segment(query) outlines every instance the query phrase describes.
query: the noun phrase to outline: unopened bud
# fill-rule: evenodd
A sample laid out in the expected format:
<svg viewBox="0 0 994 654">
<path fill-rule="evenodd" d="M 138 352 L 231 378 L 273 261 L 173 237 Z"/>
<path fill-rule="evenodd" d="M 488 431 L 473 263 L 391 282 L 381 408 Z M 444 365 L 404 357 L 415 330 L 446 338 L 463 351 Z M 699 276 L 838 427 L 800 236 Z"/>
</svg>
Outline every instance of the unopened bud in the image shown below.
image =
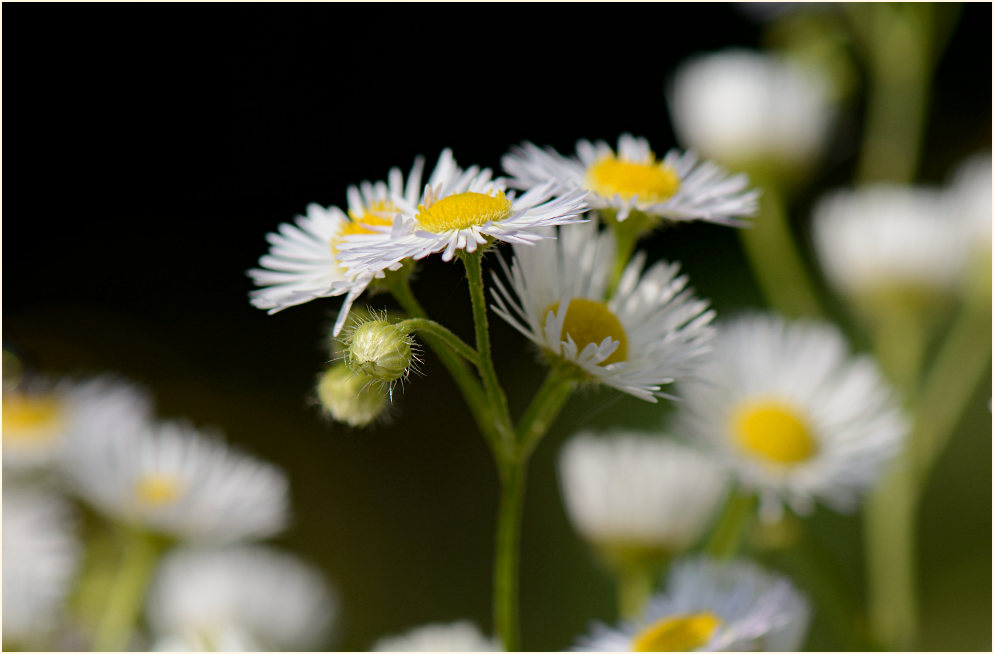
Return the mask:
<svg viewBox="0 0 994 654">
<path fill-rule="evenodd" d="M 396 325 L 382 320 L 372 320 L 358 325 L 349 336 L 345 359 L 349 368 L 357 373 L 365 375 L 382 382 L 391 383 L 405 376 L 412 362 L 412 337 Z"/>
<path fill-rule="evenodd" d="M 359 372 L 354 372 L 342 362 L 330 367 L 321 377 L 317 389 L 318 398 L 326 411 L 337 421 L 356 427 L 363 427 L 371 423 L 385 411 L 388 405 L 388 391 L 381 382 Z"/>
</svg>

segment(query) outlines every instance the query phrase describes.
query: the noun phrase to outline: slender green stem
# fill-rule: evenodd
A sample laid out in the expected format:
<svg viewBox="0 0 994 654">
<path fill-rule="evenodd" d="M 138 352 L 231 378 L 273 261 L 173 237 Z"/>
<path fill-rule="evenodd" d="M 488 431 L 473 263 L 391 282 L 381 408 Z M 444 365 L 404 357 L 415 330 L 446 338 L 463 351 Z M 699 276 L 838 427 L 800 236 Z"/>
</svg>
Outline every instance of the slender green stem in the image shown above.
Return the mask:
<svg viewBox="0 0 994 654">
<path fill-rule="evenodd" d="M 479 358 L 476 350 L 467 344 L 449 329 L 438 323 L 427 318 L 410 318 L 400 322 L 397 326 L 407 333 L 416 331 L 422 335 L 431 334 L 469 362 L 475 366 L 479 365 Z"/>
<path fill-rule="evenodd" d="M 656 576 L 654 567 L 644 566 L 630 566 L 620 570 L 616 573 L 618 596 L 618 605 L 619 617 L 623 619 L 633 619 L 641 614 L 654 590 Z"/>
<path fill-rule="evenodd" d="M 791 232 L 785 199 L 778 185 L 770 179 L 763 183 L 763 193 L 759 203 L 759 212 L 751 226 L 738 231 L 754 275 L 767 302 L 776 310 L 790 317 L 811 316 L 820 316 L 822 312 L 817 294 L 808 270 L 798 250 L 795 237 Z"/>
<path fill-rule="evenodd" d="M 521 518 L 524 493 L 526 462 L 519 459 L 501 467 L 501 490 L 497 521 L 494 572 L 494 630 L 501 640 L 506 651 L 519 651 L 518 602 L 518 586 Z"/>
<path fill-rule="evenodd" d="M 756 502 L 755 494 L 744 492 L 740 489 L 733 489 L 726 501 L 725 505 L 708 541 L 705 546 L 705 551 L 711 556 L 718 559 L 727 559 L 733 557 L 738 551 L 745 529 L 753 515 Z"/>
<path fill-rule="evenodd" d="M 131 640 L 136 620 L 139 616 L 148 584 L 162 551 L 162 545 L 149 534 L 131 529 L 124 531 L 124 549 L 121 562 L 110 587 L 109 594 L 104 605 L 103 613 L 97 625 L 93 646 L 96 651 L 122 651 L 127 649 Z"/>
<path fill-rule="evenodd" d="M 549 373 L 520 420 L 516 428 L 519 456 L 526 460 L 545 434 L 571 395 L 575 387 L 575 382 L 554 367 Z"/>
</svg>

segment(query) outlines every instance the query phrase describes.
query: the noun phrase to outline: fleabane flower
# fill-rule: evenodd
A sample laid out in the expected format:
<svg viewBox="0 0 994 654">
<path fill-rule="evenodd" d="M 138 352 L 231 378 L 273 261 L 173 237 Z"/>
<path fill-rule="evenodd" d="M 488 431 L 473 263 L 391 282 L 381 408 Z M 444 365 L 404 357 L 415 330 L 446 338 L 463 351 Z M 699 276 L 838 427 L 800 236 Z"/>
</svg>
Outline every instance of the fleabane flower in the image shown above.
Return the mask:
<svg viewBox="0 0 994 654">
<path fill-rule="evenodd" d="M 374 644 L 373 651 L 394 652 L 491 652 L 504 650 L 495 638 L 485 636 L 471 621 L 461 620 L 450 623 L 432 623 L 412 629 L 402 634 L 382 638 Z"/>
<path fill-rule="evenodd" d="M 2 431 L 3 435 L 3 466 L 6 472 L 27 472 L 49 468 L 71 439 L 113 428 L 138 428 L 152 417 L 152 399 L 142 387 L 110 375 L 85 378 L 61 378 L 26 377 L 16 388 L 3 391 Z"/>
<path fill-rule="evenodd" d="M 321 649 L 330 633 L 338 605 L 336 596 L 317 569 L 291 555 L 269 547 L 257 545 L 241 545 L 218 548 L 184 548 L 168 554 L 159 567 L 149 591 L 147 617 L 154 637 L 162 647 L 172 644 L 196 651 L 308 651 Z"/>
<path fill-rule="evenodd" d="M 53 492 L 29 487 L 10 487 L 5 484 L 3 491 L 3 530 L 2 547 L 3 569 L 3 641 L 5 648 L 15 644 L 28 650 L 38 646 L 57 624 L 62 615 L 80 559 L 81 550 L 68 504 Z"/>
<path fill-rule="evenodd" d="M 616 247 L 611 230 L 598 231 L 597 223 L 592 222 L 560 228 L 558 238 L 527 246 L 514 246 L 514 259 L 510 268 L 502 262 L 508 286 L 495 274 L 494 312 L 557 360 L 568 362 L 582 378 L 602 383 L 652 403 L 664 395 L 662 386 L 692 372 L 708 349 L 714 312 L 688 288 L 688 277 L 678 275 L 679 264 L 659 262 L 644 270 L 645 253 L 638 253 L 627 265 L 613 294 L 607 297 Z"/>
<path fill-rule="evenodd" d="M 174 538 L 196 542 L 227 542 L 267 537 L 280 532 L 287 522 L 289 501 L 287 479 L 283 472 L 271 464 L 257 460 L 225 444 L 220 437 L 179 422 L 158 422 L 141 429 L 118 428 L 84 439 L 74 439 L 64 458 L 63 466 L 73 489 L 81 498 L 114 521 Z"/>
<path fill-rule="evenodd" d="M 992 221 L 992 159 L 990 153 L 972 155 L 958 166 L 947 189 L 951 214 L 958 223 L 963 233 L 965 268 L 964 291 L 967 298 L 981 304 L 991 302 Z"/>
<path fill-rule="evenodd" d="M 532 243 L 547 237 L 545 228 L 581 220 L 580 216 L 587 208 L 584 191 L 556 192 L 556 186 L 550 183 L 538 185 L 519 196 L 507 189 L 503 178 L 494 179 L 491 170 L 474 167 L 463 170 L 444 154 L 418 202 L 399 201 L 400 210 L 391 228 L 380 230 L 379 234 L 349 236 L 342 246 L 342 260 L 359 271 L 376 270 L 398 265 L 406 259 L 419 260 L 435 253 L 442 253 L 442 260 L 449 261 L 460 251 L 471 253 L 493 241 L 500 241 L 523 244 Z"/>
<path fill-rule="evenodd" d="M 661 159 L 657 159 L 646 139 L 626 133 L 619 136 L 617 151 L 603 141 L 578 140 L 575 157 L 565 157 L 550 147 L 541 148 L 527 141 L 502 158 L 502 166 L 511 177 L 508 184 L 521 189 L 552 182 L 564 188 L 587 190 L 590 208 L 613 216 L 621 223 L 635 212 L 651 218 L 678 221 L 699 220 L 738 226 L 743 224 L 742 219 L 754 215 L 757 207 L 758 191 L 751 189 L 745 174 L 730 175 L 721 167 L 711 161 L 700 161 L 695 153 L 671 150 Z"/>
<path fill-rule="evenodd" d="M 398 167 L 389 171 L 387 181 L 365 182 L 347 187 L 348 213 L 335 206 L 325 208 L 313 203 L 307 206 L 306 215 L 298 216 L 293 224 L 283 222 L 276 232 L 266 235 L 271 247 L 269 253 L 260 258 L 258 267 L 247 272 L 259 288 L 250 293 L 252 305 L 272 313 L 319 298 L 345 296 L 333 329 L 335 336 L 340 331 L 352 305 L 375 278 L 382 277 L 389 266 L 354 273 L 341 260 L 339 249 L 344 239 L 353 234 L 376 234 L 375 228 L 390 226 L 401 204 L 408 205 L 416 201 L 421 191 L 424 162 L 419 156 L 406 180 Z"/>
<path fill-rule="evenodd" d="M 874 484 L 886 465 L 900 449 L 909 428 L 893 393 L 870 356 L 852 356 L 843 335 L 831 324 L 802 321 L 791 323 L 773 315 L 750 315 L 720 325 L 712 354 L 699 371 L 698 377 L 679 384 L 678 390 L 682 398 L 672 430 L 721 459 L 734 473 L 744 487 L 759 494 L 761 515 L 769 521 L 779 518 L 784 503 L 800 514 L 810 513 L 816 500 L 842 512 L 854 509 L 861 494 Z"/>
<path fill-rule="evenodd" d="M 667 558 L 682 552 L 696 543 L 712 521 L 728 485 L 728 474 L 716 461 L 697 450 L 660 436 L 617 430 L 603 434 L 587 431 L 579 432 L 566 443 L 560 454 L 559 469 L 563 500 L 571 521 L 584 538 L 607 558 Z"/>
<path fill-rule="evenodd" d="M 801 646 L 806 636 L 810 618 L 810 603 L 786 577 L 768 572 L 748 561 L 718 562 L 697 558 L 676 562 L 669 573 L 665 590 L 653 598 L 642 616 L 616 627 L 595 624 L 590 634 L 580 639 L 573 651 L 656 651 L 795 651 Z"/>
</svg>

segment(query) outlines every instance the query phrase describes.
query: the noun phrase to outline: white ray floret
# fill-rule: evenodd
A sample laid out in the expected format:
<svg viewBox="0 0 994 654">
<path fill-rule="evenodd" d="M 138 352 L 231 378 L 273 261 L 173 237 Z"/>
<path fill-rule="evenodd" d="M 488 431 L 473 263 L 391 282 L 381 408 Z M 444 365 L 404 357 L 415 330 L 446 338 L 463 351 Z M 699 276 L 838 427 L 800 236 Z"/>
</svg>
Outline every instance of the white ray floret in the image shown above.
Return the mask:
<svg viewBox="0 0 994 654">
<path fill-rule="evenodd" d="M 810 619 L 810 604 L 786 577 L 768 572 L 748 561 L 719 562 L 698 558 L 677 562 L 670 571 L 665 590 L 654 597 L 641 617 L 614 627 L 596 624 L 590 634 L 580 639 L 575 651 L 796 651 L 804 643 Z"/>
<path fill-rule="evenodd" d="M 563 499 L 570 519 L 584 538 L 595 544 L 658 549 L 671 555 L 683 551 L 697 542 L 709 525 L 726 491 L 728 473 L 712 459 L 694 449 L 659 436 L 617 430 L 603 434 L 587 431 L 579 432 L 567 442 L 560 454 L 559 469 Z"/>
<path fill-rule="evenodd" d="M 587 189 L 589 206 L 595 210 L 616 212 L 617 221 L 624 221 L 634 212 L 675 221 L 701 220 L 741 227 L 744 218 L 754 215 L 757 209 L 758 191 L 749 188 L 748 178 L 743 174 L 732 175 L 713 162 L 699 160 L 695 153 L 670 150 L 661 160 L 657 160 L 646 139 L 625 133 L 619 137 L 617 151 L 603 141 L 578 140 L 575 157 L 565 157 L 550 147 L 542 148 L 527 142 L 511 150 L 502 160 L 503 169 L 512 177 L 508 184 L 520 188 L 531 188 L 551 181 L 567 189 Z"/>
<path fill-rule="evenodd" d="M 381 638 L 374 644 L 373 651 L 400 652 L 491 652 L 504 650 L 496 639 L 486 636 L 470 621 L 462 620 L 450 623 L 434 623 L 418 627 L 399 635 Z"/>
<path fill-rule="evenodd" d="M 694 297 L 686 276 L 678 275 L 679 264 L 659 262 L 644 270 L 645 254 L 640 252 L 628 263 L 612 296 L 607 298 L 616 241 L 611 231 L 599 232 L 595 222 L 560 227 L 558 238 L 528 246 L 515 246 L 512 267 L 503 266 L 508 286 L 495 274 L 494 311 L 529 339 L 554 356 L 574 364 L 589 378 L 650 402 L 665 395 L 661 387 L 693 372 L 708 349 L 714 313 L 705 301 Z"/>
<path fill-rule="evenodd" d="M 992 172 L 992 158 L 990 153 L 977 153 L 966 159 L 956 168 L 948 188 L 952 213 L 962 224 L 967 236 L 968 248 L 991 250 L 992 228 Z"/>
<path fill-rule="evenodd" d="M 504 179 L 494 179 L 491 170 L 474 167 L 464 170 L 455 165 L 446 149 L 418 202 L 414 203 L 405 198 L 398 201 L 400 212 L 390 229 L 382 228 L 378 234 L 358 234 L 347 237 L 341 248 L 341 260 L 358 271 L 377 270 L 396 265 L 406 259 L 418 260 L 435 253 L 441 253 L 443 260 L 448 261 L 459 251 L 472 252 L 494 240 L 521 244 L 532 243 L 546 237 L 546 227 L 581 221 L 580 215 L 587 209 L 584 191 L 556 192 L 556 185 L 551 183 L 539 185 L 519 196 L 506 190 Z"/>
<path fill-rule="evenodd" d="M 149 592 L 147 615 L 152 632 L 160 647 L 179 645 L 199 651 L 314 651 L 325 647 L 337 610 L 337 598 L 318 570 L 291 555 L 257 544 L 206 549 L 186 548 L 169 553 L 160 566 Z"/>
<path fill-rule="evenodd" d="M 877 481 L 885 466 L 901 448 L 909 428 L 893 393 L 870 356 L 852 356 L 843 335 L 831 324 L 800 321 L 792 324 L 776 316 L 754 315 L 739 318 L 720 326 L 712 354 L 696 378 L 680 384 L 678 390 L 684 401 L 679 405 L 674 430 L 723 460 L 745 487 L 759 494 L 761 514 L 768 519 L 778 518 L 784 503 L 802 515 L 810 512 L 816 499 L 839 511 L 853 510 L 862 494 Z"/>
<path fill-rule="evenodd" d="M 180 539 L 199 542 L 225 542 L 272 536 L 284 528 L 288 518 L 288 481 L 283 472 L 269 463 L 257 460 L 225 444 L 220 437 L 179 422 L 162 422 L 137 430 L 122 428 L 86 439 L 74 439 L 66 454 L 64 465 L 73 489 L 83 499 L 113 520 Z"/>
</svg>

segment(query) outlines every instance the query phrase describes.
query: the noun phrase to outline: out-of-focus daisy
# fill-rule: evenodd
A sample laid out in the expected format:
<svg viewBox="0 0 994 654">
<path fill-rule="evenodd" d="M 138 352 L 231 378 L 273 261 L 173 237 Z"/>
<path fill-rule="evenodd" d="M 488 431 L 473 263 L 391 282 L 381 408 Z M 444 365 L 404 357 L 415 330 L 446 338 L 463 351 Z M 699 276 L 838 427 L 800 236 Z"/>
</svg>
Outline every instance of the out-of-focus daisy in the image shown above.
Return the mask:
<svg viewBox="0 0 994 654">
<path fill-rule="evenodd" d="M 583 431 L 574 436 L 562 449 L 559 468 L 563 497 L 569 517 L 583 537 L 610 556 L 615 553 L 624 556 L 631 553 L 642 558 L 647 554 L 658 553 L 662 558 L 678 554 L 696 543 L 710 523 L 725 493 L 728 477 L 726 471 L 710 458 L 696 450 L 662 437 L 625 431 L 614 431 L 604 435 Z"/>
<path fill-rule="evenodd" d="M 964 265 L 964 234 L 950 210 L 951 206 L 945 194 L 938 189 L 884 185 L 875 185 L 851 190 L 839 190 L 822 197 L 813 208 L 813 240 L 821 265 L 830 284 L 866 315 L 876 315 L 896 304 L 926 313 L 929 308 L 938 306 L 959 287 Z"/>
<path fill-rule="evenodd" d="M 700 559 L 692 559 L 674 564 L 669 576 L 666 590 L 654 598 L 643 616 L 616 627 L 595 625 L 590 635 L 582 638 L 574 649 L 580 651 L 792 651 L 798 649 L 806 636 L 810 615 L 809 603 L 787 578 L 767 572 L 748 561 L 717 562 Z"/>
<path fill-rule="evenodd" d="M 415 628 L 403 634 L 382 638 L 374 644 L 373 651 L 398 652 L 430 651 L 441 652 L 483 652 L 502 651 L 503 649 L 494 638 L 486 636 L 470 621 L 463 620 L 450 623 L 434 623 Z"/>
<path fill-rule="evenodd" d="M 354 274 L 341 262 L 339 249 L 343 240 L 349 235 L 374 233 L 376 227 L 391 226 L 400 204 L 407 205 L 415 203 L 420 194 L 424 160 L 418 157 L 406 182 L 399 168 L 390 169 L 387 181 L 365 182 L 347 187 L 348 214 L 335 206 L 324 208 L 317 204 L 308 204 L 306 215 L 297 217 L 294 224 L 282 223 L 277 231 L 266 236 L 272 248 L 259 261 L 260 268 L 250 270 L 248 274 L 260 288 L 250 293 L 252 305 L 272 313 L 319 298 L 346 295 L 332 332 L 338 334 L 354 302 L 375 277 L 383 277 L 386 267 Z"/>
<path fill-rule="evenodd" d="M 749 170 L 764 165 L 776 165 L 782 173 L 810 165 L 820 153 L 827 138 L 834 114 L 828 82 L 819 72 L 777 55 L 738 49 L 694 56 L 681 64 L 670 82 L 667 95 L 675 130 L 682 144 L 726 165 Z"/>
<path fill-rule="evenodd" d="M 443 156 L 417 204 L 405 199 L 398 202 L 400 211 L 391 229 L 372 235 L 354 235 L 346 238 L 341 248 L 341 260 L 358 271 L 377 270 L 396 265 L 406 259 L 418 260 L 434 253 L 442 253 L 443 260 L 448 261 L 459 251 L 472 252 L 494 240 L 521 244 L 532 243 L 548 236 L 546 227 L 576 222 L 587 207 L 583 191 L 570 191 L 557 194 L 554 183 L 541 184 L 519 196 L 507 190 L 503 178 L 493 179 L 491 170 L 474 167 L 464 170 Z"/>
<path fill-rule="evenodd" d="M 686 276 L 678 276 L 678 264 L 659 262 L 644 270 L 645 254 L 640 252 L 628 263 L 612 296 L 607 296 L 615 250 L 615 237 L 609 229 L 599 233 L 595 222 L 560 228 L 558 240 L 545 241 L 532 246 L 515 246 L 513 266 L 504 268 L 511 290 L 495 275 L 494 312 L 551 355 L 572 364 L 581 377 L 610 386 L 650 402 L 663 395 L 661 387 L 694 370 L 701 355 L 707 351 L 712 332 L 709 324 L 715 315 L 703 300 L 694 297 Z"/>
<path fill-rule="evenodd" d="M 85 500 L 114 520 L 175 538 L 201 542 L 223 542 L 274 535 L 285 527 L 288 510 L 288 483 L 284 473 L 271 464 L 254 459 L 226 445 L 219 437 L 179 422 L 162 422 L 137 430 L 119 429 L 88 439 L 74 439 L 66 453 L 64 465 L 74 490 Z"/>
<path fill-rule="evenodd" d="M 337 609 L 337 599 L 318 570 L 288 554 L 267 547 L 246 545 L 214 549 L 181 549 L 166 556 L 158 570 L 148 597 L 147 615 L 150 627 L 160 647 L 178 643 L 200 651 L 308 651 L 322 649 L 330 632 Z"/>
<path fill-rule="evenodd" d="M 678 391 L 684 400 L 679 406 L 674 429 L 725 462 L 736 474 L 743 486 L 759 494 L 762 515 L 769 520 L 779 517 L 783 502 L 799 513 L 809 513 L 816 499 L 838 510 L 852 510 L 860 494 L 877 480 L 885 464 L 898 452 L 908 427 L 892 393 L 870 356 L 852 356 L 843 335 L 832 325 L 813 322 L 789 323 L 776 316 L 755 315 L 743 317 L 720 326 L 712 354 L 695 377 L 679 385 Z"/>
<path fill-rule="evenodd" d="M 952 215 L 961 225 L 965 243 L 965 291 L 968 297 L 980 302 L 989 304 L 991 296 L 992 219 L 992 159 L 989 153 L 973 155 L 958 166 L 947 191 Z"/>
<path fill-rule="evenodd" d="M 565 188 L 587 190 L 590 208 L 613 215 L 617 221 L 625 221 L 634 211 L 653 219 L 662 218 L 681 221 L 700 220 L 732 225 L 742 225 L 741 218 L 753 215 L 756 211 L 758 191 L 748 189 L 748 178 L 742 174 L 729 176 L 720 166 L 708 161 L 700 161 L 695 153 L 671 150 L 659 161 L 645 139 L 625 133 L 619 137 L 617 152 L 605 141 L 578 140 L 575 157 L 565 157 L 549 147 L 543 149 L 531 143 L 524 143 L 503 157 L 502 166 L 512 177 L 509 183 L 515 187 L 528 188 L 551 181 Z"/>
<path fill-rule="evenodd" d="M 3 576 L 2 584 L 3 606 L 3 640 L 5 648 L 16 645 L 29 650 L 44 644 L 43 640 L 57 626 L 79 562 L 80 546 L 73 529 L 73 522 L 69 507 L 61 498 L 48 491 L 38 489 L 12 487 L 5 484 L 3 489 L 2 542 Z"/>
<path fill-rule="evenodd" d="M 150 396 L 138 386 L 108 375 L 85 379 L 25 378 L 15 389 L 3 391 L 2 431 L 3 435 L 3 467 L 8 472 L 35 470 L 49 466 L 70 438 L 104 430 L 112 426 L 138 428 L 151 417 L 152 405 Z"/>
</svg>

